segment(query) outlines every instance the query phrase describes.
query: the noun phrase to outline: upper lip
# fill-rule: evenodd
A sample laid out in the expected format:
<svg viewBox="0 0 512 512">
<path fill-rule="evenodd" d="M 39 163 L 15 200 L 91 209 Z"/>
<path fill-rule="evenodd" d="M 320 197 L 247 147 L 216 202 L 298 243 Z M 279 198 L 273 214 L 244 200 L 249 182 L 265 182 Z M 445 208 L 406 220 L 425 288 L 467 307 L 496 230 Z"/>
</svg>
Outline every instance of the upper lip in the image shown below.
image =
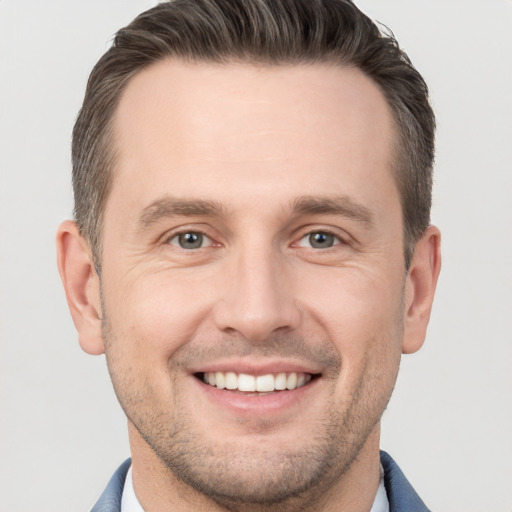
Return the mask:
<svg viewBox="0 0 512 512">
<path fill-rule="evenodd" d="M 257 376 L 262 375 L 284 373 L 308 373 L 312 375 L 322 373 L 322 369 L 313 364 L 287 360 L 261 360 L 259 361 L 238 359 L 232 360 L 219 361 L 208 363 L 189 369 L 191 374 L 211 372 L 229 372 L 240 373 Z"/>
</svg>

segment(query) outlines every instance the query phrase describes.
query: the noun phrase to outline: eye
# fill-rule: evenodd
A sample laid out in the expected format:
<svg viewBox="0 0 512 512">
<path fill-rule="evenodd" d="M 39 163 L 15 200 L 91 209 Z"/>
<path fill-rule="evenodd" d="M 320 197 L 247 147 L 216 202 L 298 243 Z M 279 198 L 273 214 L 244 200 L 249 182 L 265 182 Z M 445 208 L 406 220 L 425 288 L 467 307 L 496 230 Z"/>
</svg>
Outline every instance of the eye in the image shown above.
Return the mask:
<svg viewBox="0 0 512 512">
<path fill-rule="evenodd" d="M 338 237 L 331 233 L 323 231 L 319 231 L 317 232 L 313 232 L 306 235 L 300 239 L 297 245 L 304 247 L 310 247 L 316 249 L 325 249 L 330 248 L 341 243 Z"/>
<path fill-rule="evenodd" d="M 202 248 L 206 245 L 210 245 L 212 242 L 209 237 L 200 232 L 189 231 L 191 232 L 185 232 L 174 235 L 173 237 L 169 239 L 168 243 L 186 250 L 190 250 Z"/>
</svg>

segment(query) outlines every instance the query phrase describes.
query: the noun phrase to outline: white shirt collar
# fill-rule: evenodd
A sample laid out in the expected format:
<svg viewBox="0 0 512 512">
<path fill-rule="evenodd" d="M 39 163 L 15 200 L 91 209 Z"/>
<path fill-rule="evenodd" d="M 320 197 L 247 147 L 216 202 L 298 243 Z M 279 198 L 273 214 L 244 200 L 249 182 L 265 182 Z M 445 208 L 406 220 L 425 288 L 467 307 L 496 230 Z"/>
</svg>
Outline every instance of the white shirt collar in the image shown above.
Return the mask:
<svg viewBox="0 0 512 512">
<path fill-rule="evenodd" d="M 135 494 L 133 486 L 132 469 L 130 465 L 126 478 L 122 495 L 121 512 L 144 512 L 144 510 L 140 504 Z M 381 473 L 378 490 L 370 512 L 389 512 L 389 504 L 384 484 L 383 469 L 381 465 Z"/>
<path fill-rule="evenodd" d="M 132 470 L 132 466 L 130 466 L 126 478 L 124 486 L 122 495 L 121 508 L 121 512 L 144 512 L 144 510 L 140 504 L 135 494 L 133 486 Z"/>
<path fill-rule="evenodd" d="M 380 476 L 379 485 L 375 499 L 370 512 L 389 512 L 389 503 L 384 483 L 384 470 L 381 464 L 380 471 Z"/>
</svg>

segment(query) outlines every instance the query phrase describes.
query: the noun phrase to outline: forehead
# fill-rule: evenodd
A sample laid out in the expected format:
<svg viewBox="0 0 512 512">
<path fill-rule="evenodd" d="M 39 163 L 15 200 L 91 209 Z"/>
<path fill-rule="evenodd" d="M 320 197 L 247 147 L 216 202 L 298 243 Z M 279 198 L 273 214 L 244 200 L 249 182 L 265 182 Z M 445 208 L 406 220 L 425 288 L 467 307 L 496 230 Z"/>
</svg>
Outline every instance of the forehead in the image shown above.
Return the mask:
<svg viewBox="0 0 512 512">
<path fill-rule="evenodd" d="M 278 176 L 280 186 L 304 189 L 307 194 L 315 182 L 333 181 L 333 172 L 357 179 L 345 182 L 347 187 L 358 185 L 372 189 L 369 175 L 386 173 L 391 179 L 393 123 L 389 108 L 378 86 L 357 69 L 324 64 L 258 66 L 245 63 L 214 64 L 208 63 L 188 63 L 170 59 L 154 64 L 133 77 L 123 93 L 114 121 L 114 131 L 118 153 L 114 192 L 130 195 L 129 185 L 140 182 L 136 189 L 137 203 L 149 203 L 153 198 L 156 189 L 171 190 L 177 196 L 190 196 L 191 186 L 200 195 L 229 193 L 229 187 L 220 188 L 219 183 L 239 183 L 238 195 L 264 193 L 265 187 L 274 187 Z"/>
</svg>

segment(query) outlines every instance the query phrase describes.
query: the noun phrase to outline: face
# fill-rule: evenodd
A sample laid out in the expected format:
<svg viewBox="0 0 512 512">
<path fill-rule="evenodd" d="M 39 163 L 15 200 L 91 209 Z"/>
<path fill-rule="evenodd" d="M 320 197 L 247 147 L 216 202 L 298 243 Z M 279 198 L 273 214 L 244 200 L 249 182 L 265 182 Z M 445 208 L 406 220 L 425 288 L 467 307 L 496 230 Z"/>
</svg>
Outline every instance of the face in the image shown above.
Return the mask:
<svg viewBox="0 0 512 512">
<path fill-rule="evenodd" d="M 215 65 L 165 61 L 140 72 L 127 86 L 114 121 L 118 155 L 114 184 L 104 212 L 102 268 L 103 336 L 108 364 L 117 395 L 129 420 L 132 449 L 153 457 L 175 477 L 219 501 L 272 502 L 338 482 L 359 453 L 376 440 L 379 420 L 395 382 L 403 340 L 405 274 L 400 203 L 392 172 L 392 118 L 380 90 L 358 70 L 322 65 L 259 67 L 239 64 Z"/>
</svg>

